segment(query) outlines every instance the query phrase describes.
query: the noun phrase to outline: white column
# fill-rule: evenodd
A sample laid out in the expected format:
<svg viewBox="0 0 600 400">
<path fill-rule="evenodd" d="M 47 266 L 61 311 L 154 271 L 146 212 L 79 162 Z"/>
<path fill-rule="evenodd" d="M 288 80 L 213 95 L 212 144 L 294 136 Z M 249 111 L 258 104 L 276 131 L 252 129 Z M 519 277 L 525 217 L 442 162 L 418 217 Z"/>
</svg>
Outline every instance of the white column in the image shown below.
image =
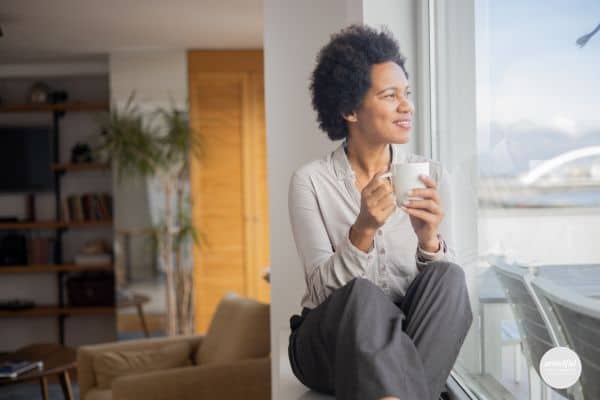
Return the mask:
<svg viewBox="0 0 600 400">
<path fill-rule="evenodd" d="M 416 69 L 414 0 L 393 1 L 389 0 L 338 0 L 322 1 L 264 0 L 265 107 L 266 111 L 269 186 L 271 285 L 271 327 L 273 400 L 280 399 L 281 384 L 280 373 L 288 366 L 280 365 L 280 361 L 286 363 L 285 342 L 289 333 L 289 316 L 300 311 L 300 300 L 305 288 L 303 272 L 295 247 L 289 223 L 287 200 L 289 180 L 294 170 L 308 161 L 322 157 L 337 146 L 340 142 L 332 142 L 317 127 L 316 116 L 311 106 L 308 86 L 310 74 L 314 68 L 317 52 L 328 41 L 331 34 L 352 23 L 363 22 L 375 26 L 386 24 L 397 37 L 403 52 L 408 58 L 409 73 L 412 81 L 419 74 Z"/>
</svg>

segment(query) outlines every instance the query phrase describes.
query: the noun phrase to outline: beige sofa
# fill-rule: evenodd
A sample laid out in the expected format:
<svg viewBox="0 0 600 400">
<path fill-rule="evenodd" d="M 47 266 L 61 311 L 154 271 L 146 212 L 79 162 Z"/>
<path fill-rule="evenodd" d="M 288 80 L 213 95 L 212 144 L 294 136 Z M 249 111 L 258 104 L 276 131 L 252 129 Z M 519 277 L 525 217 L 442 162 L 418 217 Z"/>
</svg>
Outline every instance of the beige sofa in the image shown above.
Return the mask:
<svg viewBox="0 0 600 400">
<path fill-rule="evenodd" d="M 271 399 L 269 316 L 269 306 L 228 292 L 219 304 L 206 336 L 200 336 L 147 339 L 83 346 L 78 349 L 78 376 L 81 400 L 119 400 L 142 399 L 146 400 L 173 399 Z"/>
</svg>

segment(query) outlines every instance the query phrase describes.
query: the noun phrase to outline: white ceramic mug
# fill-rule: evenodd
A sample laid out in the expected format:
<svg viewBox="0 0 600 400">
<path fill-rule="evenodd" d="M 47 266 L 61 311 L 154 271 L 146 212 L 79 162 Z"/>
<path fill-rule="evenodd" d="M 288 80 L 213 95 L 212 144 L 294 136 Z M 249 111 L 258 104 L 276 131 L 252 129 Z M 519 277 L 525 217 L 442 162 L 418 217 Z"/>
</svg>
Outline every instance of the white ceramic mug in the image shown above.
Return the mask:
<svg viewBox="0 0 600 400">
<path fill-rule="evenodd" d="M 425 184 L 419 179 L 420 175 L 430 176 L 429 162 L 414 162 L 410 163 L 402 163 L 392 164 L 389 172 L 381 175 L 380 178 L 391 178 L 398 207 L 402 206 L 405 200 L 422 199 L 419 197 L 409 197 L 408 192 L 413 189 L 420 188 L 426 188 Z"/>
</svg>

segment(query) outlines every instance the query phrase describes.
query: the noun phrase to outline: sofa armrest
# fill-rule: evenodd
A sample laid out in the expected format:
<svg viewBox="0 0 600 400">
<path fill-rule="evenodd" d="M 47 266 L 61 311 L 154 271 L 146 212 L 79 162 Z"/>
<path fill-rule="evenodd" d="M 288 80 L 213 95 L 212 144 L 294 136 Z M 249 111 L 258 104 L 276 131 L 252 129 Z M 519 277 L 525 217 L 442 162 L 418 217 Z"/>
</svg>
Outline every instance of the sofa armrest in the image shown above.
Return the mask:
<svg viewBox="0 0 600 400">
<path fill-rule="evenodd" d="M 159 400 L 169 400 L 174 399 L 183 400 L 190 399 L 199 400 L 241 398 L 251 400 L 267 400 L 271 398 L 271 389 L 270 356 L 266 357 L 219 363 L 212 363 L 199 366 L 185 367 L 117 378 L 112 384 L 113 400 L 131 400 L 136 399 Z"/>
<path fill-rule="evenodd" d="M 77 359 L 78 379 L 80 390 L 80 398 L 84 400 L 87 392 L 96 385 L 96 378 L 93 366 L 93 359 L 95 355 L 110 351 L 119 351 L 142 350 L 158 349 L 166 345 L 182 342 L 189 342 L 192 348 L 190 357 L 194 354 L 202 342 L 204 336 L 176 336 L 176 337 L 144 339 L 116 342 L 106 343 L 94 345 L 80 346 L 77 352 Z"/>
</svg>

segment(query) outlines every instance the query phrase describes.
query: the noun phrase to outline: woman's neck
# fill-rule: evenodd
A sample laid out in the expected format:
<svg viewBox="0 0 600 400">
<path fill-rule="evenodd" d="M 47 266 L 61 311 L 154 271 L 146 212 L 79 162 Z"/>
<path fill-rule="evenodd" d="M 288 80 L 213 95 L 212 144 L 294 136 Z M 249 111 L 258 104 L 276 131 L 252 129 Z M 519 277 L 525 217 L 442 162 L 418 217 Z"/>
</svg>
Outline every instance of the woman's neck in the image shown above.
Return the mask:
<svg viewBox="0 0 600 400">
<path fill-rule="evenodd" d="M 350 136 L 347 141 L 346 151 L 349 162 L 354 172 L 370 181 L 376 173 L 384 170 L 388 170 L 391 161 L 390 148 L 390 144 L 384 144 L 370 145 L 364 142 L 358 141 Z"/>
</svg>

